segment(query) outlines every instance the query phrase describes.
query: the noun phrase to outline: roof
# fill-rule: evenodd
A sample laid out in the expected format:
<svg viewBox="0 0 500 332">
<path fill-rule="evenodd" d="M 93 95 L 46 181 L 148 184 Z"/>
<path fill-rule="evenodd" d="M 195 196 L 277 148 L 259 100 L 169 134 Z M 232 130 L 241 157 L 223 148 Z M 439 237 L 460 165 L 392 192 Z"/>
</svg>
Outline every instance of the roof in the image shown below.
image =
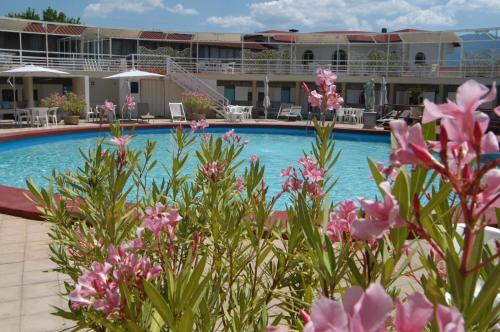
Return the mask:
<svg viewBox="0 0 500 332">
<path fill-rule="evenodd" d="M 86 27 L 78 25 L 65 25 L 47 24 L 47 32 L 46 30 L 44 24 L 40 23 L 34 22 L 27 24 L 23 31 L 27 32 L 44 33 L 46 32 L 48 33 L 64 35 L 81 35 L 86 29 Z"/>
<path fill-rule="evenodd" d="M 147 39 L 162 40 L 166 39 L 167 34 L 163 32 L 157 31 L 142 31 L 139 35 L 138 37 L 142 39 Z"/>
</svg>

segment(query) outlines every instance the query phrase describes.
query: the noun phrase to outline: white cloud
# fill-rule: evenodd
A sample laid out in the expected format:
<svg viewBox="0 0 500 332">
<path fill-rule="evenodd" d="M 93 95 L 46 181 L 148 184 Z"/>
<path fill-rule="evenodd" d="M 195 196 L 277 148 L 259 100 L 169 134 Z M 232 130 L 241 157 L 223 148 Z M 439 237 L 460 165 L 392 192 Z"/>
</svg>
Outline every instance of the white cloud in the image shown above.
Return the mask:
<svg viewBox="0 0 500 332">
<path fill-rule="evenodd" d="M 500 0 L 361 0 L 354 1 L 346 0 L 317 0 L 313 2 L 309 0 L 258 0 L 250 3 L 248 13 L 238 16 L 228 16 L 210 17 L 206 22 L 218 25 L 224 28 L 237 28 L 250 27 L 254 21 L 259 23 L 255 27 L 263 26 L 286 29 L 301 27 L 311 30 L 379 30 L 382 26 L 393 30 L 403 28 L 450 27 L 457 25 L 459 14 L 472 11 L 479 15 L 483 13 L 500 12 Z"/>
<path fill-rule="evenodd" d="M 198 11 L 196 9 L 186 8 L 181 4 L 179 3 L 172 7 L 167 7 L 167 10 L 173 13 L 176 13 L 186 15 L 198 15 Z"/>
<path fill-rule="evenodd" d="M 116 11 L 120 11 L 134 13 L 142 13 L 153 10 L 157 9 L 161 9 L 166 8 L 162 0 L 101 0 L 89 4 L 85 7 L 83 17 L 106 17 L 110 14 Z"/>
<path fill-rule="evenodd" d="M 263 28 L 264 26 L 263 24 L 255 19 L 251 16 L 212 16 L 207 18 L 207 23 L 213 24 L 223 28 L 229 28 L 248 29 Z"/>
</svg>

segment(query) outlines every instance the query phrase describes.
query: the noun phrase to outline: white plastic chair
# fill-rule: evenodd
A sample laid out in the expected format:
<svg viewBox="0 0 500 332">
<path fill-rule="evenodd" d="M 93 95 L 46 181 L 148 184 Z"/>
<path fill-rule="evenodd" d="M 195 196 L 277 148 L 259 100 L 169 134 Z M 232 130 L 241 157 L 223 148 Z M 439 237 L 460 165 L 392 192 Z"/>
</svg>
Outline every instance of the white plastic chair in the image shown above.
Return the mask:
<svg viewBox="0 0 500 332">
<path fill-rule="evenodd" d="M 36 125 L 37 127 L 44 126 L 48 125 L 48 108 L 33 108 L 32 111 L 32 116 L 33 126 Z"/>
<path fill-rule="evenodd" d="M 51 122 L 57 126 L 58 124 L 57 112 L 57 108 L 49 108 L 47 112 L 47 125 Z"/>
<path fill-rule="evenodd" d="M 340 109 L 336 110 L 335 118 L 337 123 L 342 123 L 344 120 L 344 112 L 345 114 L 344 108 L 338 108 Z"/>
<path fill-rule="evenodd" d="M 86 113 L 86 118 L 87 122 L 90 122 L 92 119 L 92 122 L 94 122 L 100 117 L 99 108 L 100 106 L 98 105 L 94 107 L 96 108 L 95 109 L 91 108 L 88 109 Z"/>
<path fill-rule="evenodd" d="M 169 103 L 170 112 L 171 114 L 171 118 L 172 122 L 180 121 L 181 122 L 185 122 L 186 120 L 185 112 L 184 111 L 183 104 L 181 103 Z"/>
<path fill-rule="evenodd" d="M 23 122 L 26 122 L 26 126 L 30 126 L 31 124 L 32 117 L 31 116 L 31 112 L 30 110 L 22 109 L 16 109 L 15 116 L 15 121 L 16 125 L 21 126 L 23 125 Z"/>
<path fill-rule="evenodd" d="M 247 107 L 243 107 L 243 117 L 246 119 L 252 119 L 252 114 L 253 106 L 245 106 Z"/>
</svg>

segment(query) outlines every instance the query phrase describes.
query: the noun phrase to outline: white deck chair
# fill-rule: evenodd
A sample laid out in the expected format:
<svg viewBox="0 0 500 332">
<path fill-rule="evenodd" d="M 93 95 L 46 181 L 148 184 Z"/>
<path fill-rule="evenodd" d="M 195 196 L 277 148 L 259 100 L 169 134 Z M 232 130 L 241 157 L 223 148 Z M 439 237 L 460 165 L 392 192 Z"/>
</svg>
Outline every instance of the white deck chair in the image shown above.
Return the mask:
<svg viewBox="0 0 500 332">
<path fill-rule="evenodd" d="M 186 120 L 185 112 L 184 111 L 183 104 L 181 103 L 169 103 L 170 112 L 171 114 L 171 118 L 172 122 L 178 121 L 183 122 L 187 121 Z"/>
<path fill-rule="evenodd" d="M 47 112 L 47 120 L 48 120 L 47 124 L 48 126 L 50 122 L 56 126 L 58 125 L 57 110 L 57 108 L 49 108 Z"/>
<path fill-rule="evenodd" d="M 338 108 L 340 109 L 336 110 L 335 119 L 337 123 L 342 123 L 344 120 L 344 108 Z"/>
</svg>

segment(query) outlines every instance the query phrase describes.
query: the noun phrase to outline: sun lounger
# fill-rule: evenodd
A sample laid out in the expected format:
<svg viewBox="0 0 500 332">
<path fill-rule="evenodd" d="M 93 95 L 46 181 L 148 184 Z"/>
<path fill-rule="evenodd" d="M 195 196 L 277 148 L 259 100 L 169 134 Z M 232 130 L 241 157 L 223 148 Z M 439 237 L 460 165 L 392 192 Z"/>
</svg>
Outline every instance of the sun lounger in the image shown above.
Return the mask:
<svg viewBox="0 0 500 332">
<path fill-rule="evenodd" d="M 171 118 L 172 122 L 185 122 L 186 118 L 184 110 L 183 105 L 182 103 L 169 103 L 170 112 L 171 114 Z"/>
</svg>

